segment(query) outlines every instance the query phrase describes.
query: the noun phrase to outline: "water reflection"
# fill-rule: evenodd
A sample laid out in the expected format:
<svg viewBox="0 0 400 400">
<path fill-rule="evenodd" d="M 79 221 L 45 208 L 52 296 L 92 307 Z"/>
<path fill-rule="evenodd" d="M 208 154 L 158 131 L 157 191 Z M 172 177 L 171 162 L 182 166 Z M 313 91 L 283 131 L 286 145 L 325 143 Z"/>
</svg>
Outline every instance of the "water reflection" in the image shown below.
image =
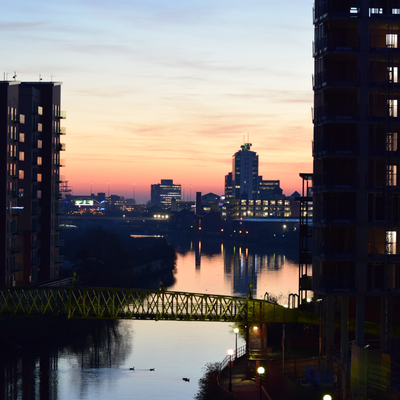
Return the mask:
<svg viewBox="0 0 400 400">
<path fill-rule="evenodd" d="M 175 247 L 178 255 L 175 275 L 176 283 L 169 288 L 172 290 L 205 293 L 246 296 L 249 290 L 249 284 L 252 296 L 256 298 L 263 298 L 266 291 L 280 296 L 283 304 L 288 294 L 298 291 L 298 257 L 297 250 L 277 249 L 232 243 L 225 243 L 215 240 L 192 240 L 169 238 L 169 240 Z"/>
<path fill-rule="evenodd" d="M 32 322 L 27 318 L 23 323 L 26 331 L 32 331 L 32 337 L 23 339 L 17 332 L 12 333 L 14 323 L 12 319 L 8 320 L 6 331 L 21 340 L 22 345 L 13 345 L 11 349 L 4 350 L 0 362 L 0 398 L 12 400 L 57 400 L 59 396 L 59 361 L 68 358 L 68 368 L 76 369 L 107 368 L 120 368 L 131 351 L 131 332 L 117 321 L 60 321 L 54 320 L 45 322 L 46 328 L 50 327 L 52 332 L 60 333 L 59 338 L 52 336 L 48 343 L 42 340 L 36 345 L 38 340 L 37 321 Z M 96 385 L 97 390 L 102 381 L 94 381 L 88 386 L 83 380 L 81 374 L 76 374 L 70 384 L 77 388 L 79 392 L 91 390 L 90 385 Z M 61 333 L 64 329 L 66 334 Z"/>
<path fill-rule="evenodd" d="M 4 353 L 0 359 L 0 396 L 12 400 L 65 400 L 69 399 L 102 400 L 117 398 L 153 399 L 158 400 L 165 399 L 188 400 L 197 392 L 197 381 L 202 375 L 201 368 L 208 362 L 222 361 L 226 354 L 226 349 L 232 347 L 234 340 L 230 324 L 223 323 L 163 321 L 130 321 L 112 322 L 71 320 L 65 325 L 50 324 L 49 319 L 42 321 L 32 328 L 32 333 L 42 326 L 42 334 L 53 332 L 49 337 L 57 337 L 57 341 L 49 341 L 46 346 L 38 347 L 36 338 L 32 337 L 29 343 L 24 343 L 19 339 L 24 335 L 17 333 L 29 329 L 20 323 L 11 333 L 8 321 L 0 321 L 0 340 L 15 350 Z M 288 294 L 298 291 L 298 267 L 296 250 L 260 247 L 216 240 L 168 239 L 177 249 L 177 260 L 173 283 L 169 285 L 163 280 L 165 287 L 178 291 L 241 296 L 246 296 L 250 285 L 253 297 L 263 298 L 266 292 L 277 295 L 281 294 L 281 304 L 286 303 Z M 157 367 L 155 372 L 140 371 L 139 368 Z M 183 382 L 181 377 L 191 377 L 190 383 Z M 134 366 L 138 369 L 135 373 L 128 369 Z"/>
</svg>

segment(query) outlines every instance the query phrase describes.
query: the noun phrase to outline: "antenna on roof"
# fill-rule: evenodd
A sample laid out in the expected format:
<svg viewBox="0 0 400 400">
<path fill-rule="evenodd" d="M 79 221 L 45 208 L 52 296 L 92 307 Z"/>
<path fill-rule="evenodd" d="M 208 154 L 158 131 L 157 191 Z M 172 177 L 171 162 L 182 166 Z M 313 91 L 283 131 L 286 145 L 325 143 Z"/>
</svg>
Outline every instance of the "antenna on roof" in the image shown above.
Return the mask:
<svg viewBox="0 0 400 400">
<path fill-rule="evenodd" d="M 39 81 L 42 81 L 42 78 L 40 73 L 39 76 Z"/>
<path fill-rule="evenodd" d="M 17 75 L 15 70 L 14 72 L 13 79 L 16 80 Z"/>
</svg>

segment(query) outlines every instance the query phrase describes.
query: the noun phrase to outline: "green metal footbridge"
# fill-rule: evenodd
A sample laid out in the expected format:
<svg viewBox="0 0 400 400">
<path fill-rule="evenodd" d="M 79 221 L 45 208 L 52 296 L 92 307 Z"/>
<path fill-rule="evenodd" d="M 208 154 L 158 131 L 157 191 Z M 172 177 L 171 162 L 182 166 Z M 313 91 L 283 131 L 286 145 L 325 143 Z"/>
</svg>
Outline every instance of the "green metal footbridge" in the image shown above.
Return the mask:
<svg viewBox="0 0 400 400">
<path fill-rule="evenodd" d="M 162 286 L 157 290 L 133 289 L 124 289 L 69 287 L 11 288 L 0 290 L 0 314 L 25 316 L 40 315 L 50 316 L 65 315 L 71 318 L 155 320 L 200 321 L 265 323 L 276 322 L 294 322 L 319 324 L 319 314 L 286 308 L 267 301 L 253 299 L 249 294 L 246 298 L 238 297 L 182 292 L 166 291 Z"/>
</svg>

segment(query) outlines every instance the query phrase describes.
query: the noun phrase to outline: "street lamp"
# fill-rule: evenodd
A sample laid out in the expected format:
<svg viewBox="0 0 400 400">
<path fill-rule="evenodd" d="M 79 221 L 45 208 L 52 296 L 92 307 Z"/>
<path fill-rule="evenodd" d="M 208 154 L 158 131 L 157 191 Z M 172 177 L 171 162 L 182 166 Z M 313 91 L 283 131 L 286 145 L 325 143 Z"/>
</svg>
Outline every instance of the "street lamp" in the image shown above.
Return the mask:
<svg viewBox="0 0 400 400">
<path fill-rule="evenodd" d="M 260 400 L 262 400 L 262 389 L 261 374 L 262 376 L 265 372 L 265 368 L 261 366 L 257 368 L 257 370 L 259 377 L 260 394 Z"/>
<path fill-rule="evenodd" d="M 237 337 L 239 332 L 239 328 L 235 327 L 237 328 L 233 328 L 235 329 L 233 330 L 235 334 L 235 361 L 236 361 L 238 357 L 237 350 Z"/>
<path fill-rule="evenodd" d="M 229 362 L 230 366 L 229 385 L 229 392 L 232 392 L 232 356 L 234 352 L 232 349 L 229 349 L 227 352 L 230 357 L 230 361 Z"/>
<path fill-rule="evenodd" d="M 327 394 L 323 396 L 323 400 L 332 400 L 332 396 L 328 394 Z"/>
</svg>

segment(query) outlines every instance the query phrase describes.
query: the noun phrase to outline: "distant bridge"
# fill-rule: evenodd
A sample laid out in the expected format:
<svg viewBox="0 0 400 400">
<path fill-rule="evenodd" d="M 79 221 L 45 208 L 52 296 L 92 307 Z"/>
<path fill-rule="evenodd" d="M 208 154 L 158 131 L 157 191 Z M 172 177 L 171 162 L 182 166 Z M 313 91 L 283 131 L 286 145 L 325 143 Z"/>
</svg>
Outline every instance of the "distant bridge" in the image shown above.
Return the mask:
<svg viewBox="0 0 400 400">
<path fill-rule="evenodd" d="M 32 315 L 41 315 L 50 316 L 65 315 L 71 318 L 114 319 L 153 320 L 204 321 L 264 323 L 275 322 L 295 322 L 319 324 L 319 314 L 286 308 L 266 301 L 254 299 L 249 296 L 245 298 L 239 297 L 167 291 L 162 286 L 157 290 L 131 289 L 89 288 L 71 286 L 65 287 L 13 288 L 0 290 L 0 314 L 25 316 Z"/>
</svg>

